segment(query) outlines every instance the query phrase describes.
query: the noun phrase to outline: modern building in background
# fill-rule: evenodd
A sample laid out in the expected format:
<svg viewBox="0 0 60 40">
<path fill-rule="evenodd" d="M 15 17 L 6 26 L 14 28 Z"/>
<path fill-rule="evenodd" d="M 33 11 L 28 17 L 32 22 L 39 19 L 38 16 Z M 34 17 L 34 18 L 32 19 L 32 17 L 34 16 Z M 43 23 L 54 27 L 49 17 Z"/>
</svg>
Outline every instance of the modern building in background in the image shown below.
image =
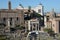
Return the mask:
<svg viewBox="0 0 60 40">
<path fill-rule="evenodd" d="M 44 15 L 44 7 L 40 2 L 40 4 L 33 8 L 34 7 L 30 7 L 32 6 L 27 7 L 23 7 L 21 3 L 16 9 L 20 9 L 20 10 L 24 9 L 25 11 L 29 9 L 30 8 L 28 7 L 32 8 L 30 9 L 33 10 L 37 13 L 41 15 Z"/>
</svg>

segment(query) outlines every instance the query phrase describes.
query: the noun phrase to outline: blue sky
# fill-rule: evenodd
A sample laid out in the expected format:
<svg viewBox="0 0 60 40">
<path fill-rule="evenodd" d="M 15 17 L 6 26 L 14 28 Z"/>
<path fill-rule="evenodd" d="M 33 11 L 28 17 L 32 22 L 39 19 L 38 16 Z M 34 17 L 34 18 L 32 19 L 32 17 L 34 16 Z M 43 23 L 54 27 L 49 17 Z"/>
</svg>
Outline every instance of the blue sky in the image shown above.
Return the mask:
<svg viewBox="0 0 60 40">
<path fill-rule="evenodd" d="M 32 7 L 36 7 L 39 3 L 43 3 L 42 4 L 44 7 L 44 11 L 47 12 L 47 11 L 51 11 L 52 8 L 54 8 L 56 12 L 60 12 L 60 0 L 10 0 L 12 5 L 12 7 L 13 9 L 19 6 L 19 4 L 21 4 L 25 7 L 31 6 Z M 8 0 L 0 0 L 0 9 L 4 8 L 4 9 L 8 8 Z"/>
</svg>

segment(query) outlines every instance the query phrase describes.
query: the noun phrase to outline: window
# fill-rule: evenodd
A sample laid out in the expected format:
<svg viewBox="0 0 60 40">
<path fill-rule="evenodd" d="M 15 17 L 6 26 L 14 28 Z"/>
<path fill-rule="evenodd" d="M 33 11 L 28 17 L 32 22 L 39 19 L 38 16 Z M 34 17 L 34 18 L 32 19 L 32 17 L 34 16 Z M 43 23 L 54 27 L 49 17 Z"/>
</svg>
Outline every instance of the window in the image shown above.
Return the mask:
<svg viewBox="0 0 60 40">
<path fill-rule="evenodd" d="M 17 16 L 17 20 L 18 22 L 18 18 Z"/>
<path fill-rule="evenodd" d="M 10 18 L 10 25 L 12 25 L 12 18 Z"/>
<path fill-rule="evenodd" d="M 3 21 L 6 21 L 6 18 L 3 18 Z"/>
<path fill-rule="evenodd" d="M 32 24 L 30 27 L 30 31 L 32 31 Z"/>
<path fill-rule="evenodd" d="M 35 24 L 32 25 L 35 27 Z"/>
<path fill-rule="evenodd" d="M 47 16 L 47 21 L 49 21 L 49 16 Z"/>
<path fill-rule="evenodd" d="M 39 30 L 41 30 L 41 27 L 39 27 Z"/>
<path fill-rule="evenodd" d="M 41 13 L 41 9 L 40 10 L 39 8 L 38 13 Z"/>
<path fill-rule="evenodd" d="M 54 23 L 53 26 L 54 28 Z"/>
<path fill-rule="evenodd" d="M 41 17 L 41 20 L 43 20 L 43 17 Z"/>
</svg>

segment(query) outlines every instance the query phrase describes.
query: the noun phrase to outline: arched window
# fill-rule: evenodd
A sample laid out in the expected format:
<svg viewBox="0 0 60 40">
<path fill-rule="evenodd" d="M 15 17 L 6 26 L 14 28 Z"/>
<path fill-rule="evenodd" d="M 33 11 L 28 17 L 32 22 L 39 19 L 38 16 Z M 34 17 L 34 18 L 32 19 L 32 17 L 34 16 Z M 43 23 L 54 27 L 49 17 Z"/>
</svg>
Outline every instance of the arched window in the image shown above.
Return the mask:
<svg viewBox="0 0 60 40">
<path fill-rule="evenodd" d="M 17 20 L 18 22 L 18 18 L 17 16 Z"/>
<path fill-rule="evenodd" d="M 12 18 L 10 18 L 10 25 L 12 25 Z"/>
<path fill-rule="evenodd" d="M 3 18 L 3 21 L 6 21 L 6 18 Z"/>
</svg>

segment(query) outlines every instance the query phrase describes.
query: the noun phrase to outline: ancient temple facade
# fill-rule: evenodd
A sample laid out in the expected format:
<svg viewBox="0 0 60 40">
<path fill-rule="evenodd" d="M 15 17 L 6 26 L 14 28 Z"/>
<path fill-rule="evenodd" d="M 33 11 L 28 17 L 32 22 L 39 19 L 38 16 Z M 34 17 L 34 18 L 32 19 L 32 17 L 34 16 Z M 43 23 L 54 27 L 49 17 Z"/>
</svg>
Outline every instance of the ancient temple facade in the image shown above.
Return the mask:
<svg viewBox="0 0 60 40">
<path fill-rule="evenodd" d="M 14 28 L 16 25 L 20 25 L 23 26 L 24 24 L 24 14 L 23 10 L 21 10 L 11 9 L 11 2 L 9 0 L 8 5 L 8 9 L 0 9 L 0 24 L 4 24 L 6 27 L 7 28 L 12 27 L 10 28 Z"/>
<path fill-rule="evenodd" d="M 47 28 L 51 28 L 55 33 L 60 33 L 60 13 L 56 13 L 54 10 L 54 8 L 51 12 L 47 12 L 46 17 L 46 26 Z"/>
</svg>

